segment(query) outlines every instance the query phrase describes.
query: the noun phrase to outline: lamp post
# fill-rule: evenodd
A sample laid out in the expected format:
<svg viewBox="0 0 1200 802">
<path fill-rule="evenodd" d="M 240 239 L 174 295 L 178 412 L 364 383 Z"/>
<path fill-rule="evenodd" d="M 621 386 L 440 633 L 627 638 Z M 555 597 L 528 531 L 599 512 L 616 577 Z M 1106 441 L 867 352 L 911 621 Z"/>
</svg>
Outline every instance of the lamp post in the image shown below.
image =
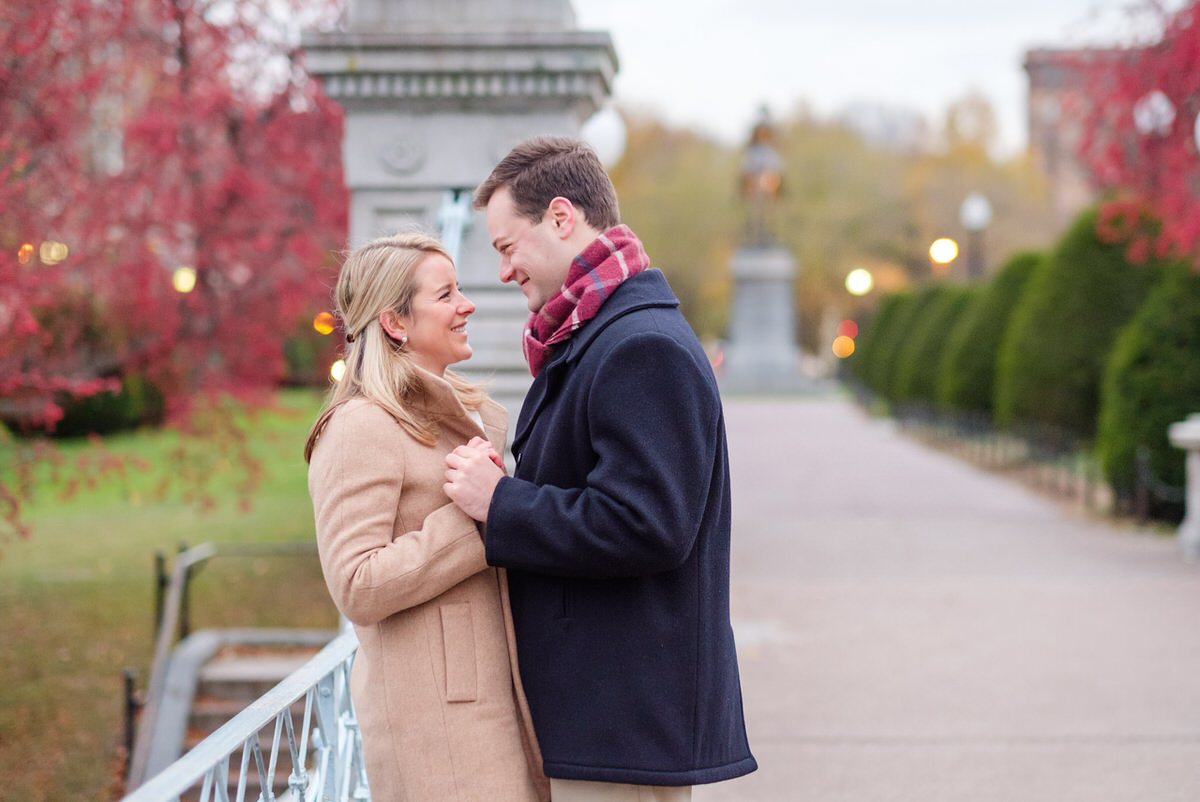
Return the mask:
<svg viewBox="0 0 1200 802">
<path fill-rule="evenodd" d="M 964 200 L 960 208 L 960 221 L 967 233 L 966 252 L 966 271 L 968 279 L 976 279 L 982 277 L 984 270 L 984 256 L 983 241 L 984 233 L 992 219 L 992 206 L 985 196 L 978 192 L 972 192 Z"/>
<path fill-rule="evenodd" d="M 1170 133 L 1176 118 L 1176 109 L 1169 97 L 1159 89 L 1153 89 L 1136 102 L 1133 109 L 1134 125 L 1138 132 L 1146 138 L 1150 167 L 1151 194 L 1156 200 L 1159 191 L 1160 161 L 1161 144 Z"/>
</svg>

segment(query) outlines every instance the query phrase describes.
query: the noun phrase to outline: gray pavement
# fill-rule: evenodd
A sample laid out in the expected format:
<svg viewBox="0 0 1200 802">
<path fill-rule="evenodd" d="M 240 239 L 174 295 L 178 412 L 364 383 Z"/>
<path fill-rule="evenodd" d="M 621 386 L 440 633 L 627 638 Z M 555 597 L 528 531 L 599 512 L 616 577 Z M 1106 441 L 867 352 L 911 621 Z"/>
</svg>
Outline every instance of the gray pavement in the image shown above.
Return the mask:
<svg viewBox="0 0 1200 802">
<path fill-rule="evenodd" d="M 1007 480 L 920 445 L 839 399 L 734 400 L 726 402 L 734 486 L 733 608 L 751 744 L 762 768 L 746 778 L 696 789 L 696 802 L 795 800 L 799 802 L 946 801 L 1091 802 L 1200 800 L 1200 566 L 1182 563 L 1171 538 L 1085 515 Z"/>
</svg>

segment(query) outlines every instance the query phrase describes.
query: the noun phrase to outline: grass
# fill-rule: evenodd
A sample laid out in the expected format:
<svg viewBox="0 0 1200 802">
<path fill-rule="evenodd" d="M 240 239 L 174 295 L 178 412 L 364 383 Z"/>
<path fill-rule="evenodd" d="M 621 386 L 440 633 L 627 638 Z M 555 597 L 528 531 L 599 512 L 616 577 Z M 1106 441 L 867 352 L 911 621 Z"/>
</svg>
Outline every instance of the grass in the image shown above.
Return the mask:
<svg viewBox="0 0 1200 802">
<path fill-rule="evenodd" d="M 0 800 L 108 799 L 117 795 L 123 743 L 122 669 L 134 666 L 143 689 L 153 648 L 155 550 L 173 555 L 181 542 L 304 542 L 312 540 L 312 517 L 300 449 L 320 401 L 313 393 L 290 391 L 280 396 L 278 408 L 249 420 L 247 449 L 262 464 L 263 476 L 247 509 L 239 501 L 246 479 L 239 462 L 216 450 L 192 449 L 187 466 L 178 464 L 178 437 L 168 432 L 145 432 L 109 438 L 102 447 L 114 456 L 137 457 L 150 469 L 113 475 L 101 485 L 61 498 L 67 475 L 41 465 L 24 516 L 33 529 L 30 538 L 5 542 L 0 557 L 0 727 Z M 193 581 L 193 629 L 214 626 L 336 626 L 336 613 L 327 595 L 315 555 L 211 560 Z M 211 508 L 203 509 L 180 482 L 163 491 L 162 480 L 167 471 L 185 478 L 199 471 L 211 471 Z M 67 461 L 94 459 L 97 447 L 82 443 L 62 447 Z"/>
</svg>

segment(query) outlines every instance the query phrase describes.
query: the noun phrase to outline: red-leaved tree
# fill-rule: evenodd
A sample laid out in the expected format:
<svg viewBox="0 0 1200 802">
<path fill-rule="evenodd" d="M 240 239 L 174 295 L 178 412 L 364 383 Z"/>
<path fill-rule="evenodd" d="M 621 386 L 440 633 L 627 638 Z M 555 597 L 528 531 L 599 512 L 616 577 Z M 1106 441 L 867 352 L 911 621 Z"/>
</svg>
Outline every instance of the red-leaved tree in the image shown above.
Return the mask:
<svg viewBox="0 0 1200 802">
<path fill-rule="evenodd" d="M 1158 31 L 1150 40 L 1130 47 L 1113 57 L 1087 61 L 1090 103 L 1083 112 L 1084 128 L 1080 152 L 1100 186 L 1110 192 L 1110 199 L 1100 218 L 1111 228 L 1130 227 L 1130 258 L 1140 262 L 1149 256 L 1187 255 L 1200 265 L 1200 157 L 1197 146 L 1200 108 L 1200 2 L 1192 2 L 1171 13 L 1155 2 L 1142 6 L 1140 17 L 1154 16 Z M 1146 214 L 1161 222 L 1147 227 L 1132 224 Z"/>
<path fill-rule="evenodd" d="M 302 18 L 316 24 L 337 9 L 325 0 L 48 0 L 0 5 L 0 417 L 12 427 L 52 429 L 67 403 L 138 377 L 163 398 L 167 420 L 179 423 L 216 398 L 256 399 L 277 386 L 285 371 L 284 342 L 326 305 L 336 265 L 333 253 L 344 244 L 347 207 L 340 160 L 341 114 L 306 73 L 284 26 Z M 0 511 L 14 524 L 21 479 L 0 473 Z"/>
</svg>

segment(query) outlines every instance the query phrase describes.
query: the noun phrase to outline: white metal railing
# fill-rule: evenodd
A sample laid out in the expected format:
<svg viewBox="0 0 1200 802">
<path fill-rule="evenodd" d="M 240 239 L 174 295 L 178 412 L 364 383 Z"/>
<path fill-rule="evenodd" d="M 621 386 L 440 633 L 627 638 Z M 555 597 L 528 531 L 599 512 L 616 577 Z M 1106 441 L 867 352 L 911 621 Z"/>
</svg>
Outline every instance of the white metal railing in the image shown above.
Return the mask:
<svg viewBox="0 0 1200 802">
<path fill-rule="evenodd" d="M 283 798 L 293 802 L 363 802 L 370 799 L 362 756 L 362 742 L 350 694 L 350 672 L 359 642 L 351 629 L 342 633 L 301 667 L 178 760 L 124 798 L 123 802 L 162 802 L 180 799 L 186 792 L 198 790 L 200 802 L 245 802 L 250 776 L 257 778 L 258 789 L 252 799 L 268 802 Z M 304 711 L 298 737 L 291 707 L 303 697 Z M 260 732 L 273 724 L 274 729 L 269 751 L 264 750 Z M 291 769 L 285 783 L 275 781 L 278 769 Z M 232 768 L 236 770 L 236 791 L 231 797 Z M 240 751 L 240 761 L 231 761 Z M 289 763 L 281 766 L 281 756 Z"/>
</svg>

